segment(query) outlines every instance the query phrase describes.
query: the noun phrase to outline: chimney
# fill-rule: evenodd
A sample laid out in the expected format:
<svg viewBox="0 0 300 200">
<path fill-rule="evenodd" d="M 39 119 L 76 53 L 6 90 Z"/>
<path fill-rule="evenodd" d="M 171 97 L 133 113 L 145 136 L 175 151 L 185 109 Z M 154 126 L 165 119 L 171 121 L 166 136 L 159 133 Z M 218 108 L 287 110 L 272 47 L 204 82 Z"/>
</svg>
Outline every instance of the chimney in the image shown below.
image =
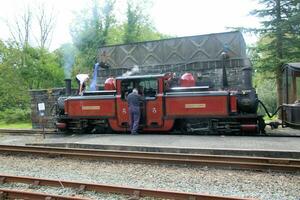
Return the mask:
<svg viewBox="0 0 300 200">
<path fill-rule="evenodd" d="M 65 89 L 65 94 L 66 96 L 70 96 L 71 94 L 71 79 L 65 79 L 66 88 Z"/>
<path fill-rule="evenodd" d="M 224 51 L 221 53 L 222 59 L 222 81 L 223 89 L 227 88 L 228 86 L 228 82 L 226 68 L 226 61 L 228 60 L 229 56 L 226 51 Z"/>
<path fill-rule="evenodd" d="M 242 68 L 243 86 L 244 89 L 252 89 L 252 68 L 250 67 L 245 67 L 243 68 Z"/>
</svg>

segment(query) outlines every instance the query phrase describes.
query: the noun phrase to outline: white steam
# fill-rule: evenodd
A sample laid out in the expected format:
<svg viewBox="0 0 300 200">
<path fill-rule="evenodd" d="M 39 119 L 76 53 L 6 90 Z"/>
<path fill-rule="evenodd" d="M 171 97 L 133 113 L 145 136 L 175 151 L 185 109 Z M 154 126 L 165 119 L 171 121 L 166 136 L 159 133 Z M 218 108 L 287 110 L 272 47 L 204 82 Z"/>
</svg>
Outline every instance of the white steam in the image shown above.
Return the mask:
<svg viewBox="0 0 300 200">
<path fill-rule="evenodd" d="M 71 78 L 71 74 L 74 62 L 75 53 L 75 49 L 72 44 L 64 44 L 61 48 L 63 56 L 63 66 L 64 70 L 65 78 Z"/>
<path fill-rule="evenodd" d="M 130 76 L 139 72 L 140 70 L 138 66 L 136 64 L 131 70 L 127 71 L 123 74 L 121 75 L 124 76 Z"/>
</svg>

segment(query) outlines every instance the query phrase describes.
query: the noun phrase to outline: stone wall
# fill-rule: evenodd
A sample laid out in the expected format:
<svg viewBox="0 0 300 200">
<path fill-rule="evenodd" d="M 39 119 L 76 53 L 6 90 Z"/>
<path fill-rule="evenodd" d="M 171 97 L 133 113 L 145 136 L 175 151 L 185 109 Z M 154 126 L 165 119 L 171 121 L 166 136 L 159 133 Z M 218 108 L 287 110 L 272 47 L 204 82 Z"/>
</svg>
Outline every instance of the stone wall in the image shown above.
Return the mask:
<svg viewBox="0 0 300 200">
<path fill-rule="evenodd" d="M 32 127 L 35 129 L 43 128 L 43 124 L 46 128 L 55 128 L 54 124 L 55 122 L 55 105 L 57 101 L 58 97 L 66 95 L 65 94 L 65 88 L 54 88 L 52 89 L 32 90 L 30 91 L 31 99 L 31 113 Z M 42 118 L 39 114 L 38 107 L 38 103 L 44 103 L 45 105 L 45 114 Z M 71 91 L 74 95 L 77 89 Z"/>
</svg>

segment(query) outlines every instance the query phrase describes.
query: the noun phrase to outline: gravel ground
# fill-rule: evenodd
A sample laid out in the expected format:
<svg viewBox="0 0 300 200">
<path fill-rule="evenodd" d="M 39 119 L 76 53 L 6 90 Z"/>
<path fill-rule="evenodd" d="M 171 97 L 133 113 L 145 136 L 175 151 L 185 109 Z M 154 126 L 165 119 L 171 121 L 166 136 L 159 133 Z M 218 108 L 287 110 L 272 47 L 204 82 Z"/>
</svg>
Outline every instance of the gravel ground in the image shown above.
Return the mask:
<svg viewBox="0 0 300 200">
<path fill-rule="evenodd" d="M 68 196 L 84 198 L 88 198 L 102 200 L 118 200 L 127 199 L 130 197 L 129 196 L 104 193 L 100 193 L 92 192 L 87 191 L 78 193 L 79 192 L 74 189 L 70 188 L 62 188 L 58 189 L 55 187 L 38 187 L 40 186 L 31 187 L 27 184 L 16 183 L 10 184 L 7 183 L 5 184 L 0 185 L 0 188 L 6 189 L 10 189 L 28 191 L 36 192 L 41 193 L 45 193 L 55 195 Z"/>
<path fill-rule="evenodd" d="M 120 185 L 145 188 L 150 189 L 160 189 L 190 192 L 204 193 L 214 195 L 234 196 L 255 198 L 265 200 L 300 200 L 300 174 L 281 173 L 232 170 L 225 170 L 202 167 L 192 167 L 164 165 L 134 164 L 130 163 L 116 162 L 87 161 L 62 158 L 39 158 L 32 156 L 27 157 L 23 156 L 18 156 L 0 155 L 0 173 L 4 174 L 28 176 L 86 182 Z M 95 199 L 127 199 L 127 197 L 102 194 L 98 195 L 89 192 L 88 196 Z M 65 194 L 71 191 L 65 189 L 57 193 Z M 6 184 L 0 187 L 7 187 Z"/>
</svg>

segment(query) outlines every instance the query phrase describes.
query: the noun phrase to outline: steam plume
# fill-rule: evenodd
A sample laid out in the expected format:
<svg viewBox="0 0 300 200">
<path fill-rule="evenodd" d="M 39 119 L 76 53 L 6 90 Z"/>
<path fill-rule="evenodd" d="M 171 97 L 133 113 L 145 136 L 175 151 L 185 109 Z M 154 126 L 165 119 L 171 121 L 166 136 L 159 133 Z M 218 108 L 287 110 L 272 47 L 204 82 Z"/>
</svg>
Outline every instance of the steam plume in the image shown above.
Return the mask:
<svg viewBox="0 0 300 200">
<path fill-rule="evenodd" d="M 134 74 L 139 72 L 140 70 L 138 66 L 136 64 L 131 70 L 127 71 L 123 74 L 121 75 L 124 76 L 130 76 Z"/>
<path fill-rule="evenodd" d="M 63 60 L 64 60 L 63 65 L 64 70 L 65 78 L 71 78 L 72 66 L 73 68 L 75 53 L 75 49 L 72 44 L 66 44 L 62 46 Z"/>
</svg>

